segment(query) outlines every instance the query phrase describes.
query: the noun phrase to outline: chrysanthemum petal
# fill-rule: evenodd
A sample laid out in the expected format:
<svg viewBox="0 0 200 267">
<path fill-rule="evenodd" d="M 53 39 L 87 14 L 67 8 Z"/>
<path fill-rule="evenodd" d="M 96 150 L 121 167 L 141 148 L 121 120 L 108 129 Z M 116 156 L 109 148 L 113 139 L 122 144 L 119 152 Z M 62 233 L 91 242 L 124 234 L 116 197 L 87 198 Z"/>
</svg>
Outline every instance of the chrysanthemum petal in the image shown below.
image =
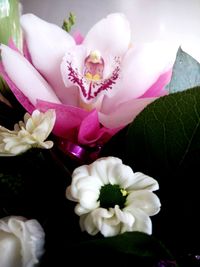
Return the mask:
<svg viewBox="0 0 200 267">
<path fill-rule="evenodd" d="M 135 174 L 134 172 L 134 181 L 133 179 L 132 184 L 127 184 L 127 189 L 130 190 L 134 189 L 135 190 L 139 190 L 144 189 L 150 191 L 154 191 L 159 189 L 159 186 L 157 181 L 151 177 L 140 172 L 136 172 Z"/>
<path fill-rule="evenodd" d="M 148 234 L 152 234 L 152 224 L 151 220 L 147 214 L 141 210 L 139 209 L 133 209 L 133 210 L 129 212 L 131 212 L 135 219 L 135 221 L 132 228 L 132 231 L 136 231 L 143 232 Z"/>
<path fill-rule="evenodd" d="M 130 211 L 131 210 L 139 209 L 149 216 L 151 216 L 156 214 L 159 212 L 161 204 L 159 198 L 153 193 L 146 190 L 141 190 L 139 191 L 134 191 L 129 194 L 126 201 L 127 206 L 125 209 Z"/>
</svg>

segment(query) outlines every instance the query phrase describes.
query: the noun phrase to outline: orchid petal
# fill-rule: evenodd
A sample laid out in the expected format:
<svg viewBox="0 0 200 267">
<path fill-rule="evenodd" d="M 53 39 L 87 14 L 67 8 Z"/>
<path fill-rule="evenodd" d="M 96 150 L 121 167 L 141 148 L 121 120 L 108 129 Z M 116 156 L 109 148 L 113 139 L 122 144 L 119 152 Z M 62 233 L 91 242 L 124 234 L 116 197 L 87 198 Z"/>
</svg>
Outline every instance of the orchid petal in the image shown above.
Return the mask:
<svg viewBox="0 0 200 267">
<path fill-rule="evenodd" d="M 96 110 L 93 110 L 93 111 L 89 113 L 87 117 L 85 117 L 80 126 L 78 135 L 78 139 L 81 144 L 89 145 L 96 144 L 103 144 L 107 142 L 112 136 L 118 132 L 121 128 L 114 128 L 114 127 L 111 129 L 104 127 L 101 126 L 98 118 L 98 114 Z"/>
<path fill-rule="evenodd" d="M 96 23 L 90 30 L 84 39 L 83 43 L 87 48 L 89 53 L 94 50 L 99 50 L 104 58 L 105 54 L 110 55 L 122 57 L 128 48 L 130 44 L 131 38 L 131 32 L 129 23 L 123 14 L 118 13 L 114 13 L 109 15 L 105 18 Z"/>
<path fill-rule="evenodd" d="M 35 108 L 30 102 L 26 96 L 21 92 L 8 76 L 4 69 L 2 62 L 0 62 L 0 74 L 6 82 L 20 104 L 30 113 L 32 113 L 33 112 Z"/>
<path fill-rule="evenodd" d="M 142 45 L 139 45 L 135 47 L 130 49 L 125 56 L 122 62 L 121 67 L 121 75 L 120 79 L 116 85 L 111 89 L 116 91 L 115 95 L 109 98 L 109 94 L 104 100 L 104 109 L 108 110 L 110 107 L 114 108 L 121 103 L 128 101 L 130 99 L 141 97 L 153 84 L 157 81 L 161 74 L 168 72 L 174 62 L 175 58 L 174 47 L 171 48 L 159 42 L 153 42 Z M 160 85 L 163 86 L 163 84 Z"/>
<path fill-rule="evenodd" d="M 68 51 L 63 58 L 61 65 L 61 71 L 66 88 L 75 84 L 76 85 L 78 84 L 74 82 L 76 81 L 72 81 L 71 73 L 72 69 L 76 72 L 77 77 L 81 80 L 83 77 L 83 73 L 84 61 L 86 57 L 86 47 L 79 45 L 80 46 L 76 46 L 71 49 L 68 50 Z"/>
<path fill-rule="evenodd" d="M 93 144 L 103 144 L 107 142 L 112 136 L 118 132 L 121 128 L 110 129 L 103 127 L 101 127 L 98 119 L 98 115 L 96 109 L 91 112 L 75 107 L 63 105 L 64 104 L 56 104 L 44 101 L 38 101 L 36 107 L 38 109 L 43 112 L 47 111 L 49 109 L 54 109 L 56 112 L 56 120 L 53 131 L 54 134 L 60 137 L 66 138 L 72 142 L 88 145 Z"/>
<path fill-rule="evenodd" d="M 54 109 L 56 113 L 56 120 L 53 131 L 54 134 L 60 137 L 66 138 L 70 141 L 75 142 L 77 141 L 77 132 L 83 120 L 88 114 L 88 112 L 82 109 L 76 107 L 64 105 L 62 104 L 57 104 L 44 101 L 38 101 L 36 107 L 38 109 L 43 112 L 45 112 L 50 109 Z"/>
<path fill-rule="evenodd" d="M 76 31 L 73 33 L 73 37 L 77 45 L 83 44 L 82 43 L 84 39 L 83 35 L 80 33 L 82 32 Z"/>
<path fill-rule="evenodd" d="M 31 58 L 34 65 L 52 86 L 55 92 L 61 101 L 68 104 L 75 105 L 77 104 L 78 90 L 73 89 L 66 92 L 66 89 L 63 83 L 60 71 L 60 64 L 65 53 L 69 48 L 75 45 L 74 39 L 66 32 L 56 25 L 47 22 L 43 20 L 32 14 L 26 14 L 21 17 L 21 24 L 25 34 L 25 37 L 29 52 L 30 52 Z"/>
<path fill-rule="evenodd" d="M 133 99 L 124 103 L 123 103 L 117 107 L 114 111 L 108 114 L 101 112 L 99 112 L 99 120 L 101 124 L 105 127 L 110 128 L 114 128 L 123 127 L 128 124 L 132 122 L 135 118 L 145 107 L 156 99 L 157 98 L 142 98 L 140 99 Z"/>
<path fill-rule="evenodd" d="M 47 100 L 51 102 L 57 103 L 61 102 L 59 100 L 51 88 L 38 72 L 34 68 L 21 54 L 13 50 L 7 46 L 2 44 L 0 47 L 1 51 L 2 64 L 5 70 L 9 77 L 12 81 L 30 101 L 34 106 L 38 98 L 42 100 Z"/>
<path fill-rule="evenodd" d="M 168 94 L 168 92 L 165 88 L 166 85 L 170 82 L 172 73 L 172 69 L 170 69 L 170 70 L 166 72 L 161 75 L 160 76 L 156 82 L 139 98 L 146 98 L 158 96 L 157 97 L 163 96 Z"/>
</svg>

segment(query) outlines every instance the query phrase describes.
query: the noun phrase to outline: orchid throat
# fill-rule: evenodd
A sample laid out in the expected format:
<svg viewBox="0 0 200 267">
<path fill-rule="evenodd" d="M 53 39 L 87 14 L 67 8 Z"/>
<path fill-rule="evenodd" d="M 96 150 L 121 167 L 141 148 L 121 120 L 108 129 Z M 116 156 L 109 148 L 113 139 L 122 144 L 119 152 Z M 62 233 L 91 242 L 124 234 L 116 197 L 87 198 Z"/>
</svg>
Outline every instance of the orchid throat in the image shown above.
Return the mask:
<svg viewBox="0 0 200 267">
<path fill-rule="evenodd" d="M 83 69 L 81 74 L 78 69 L 73 67 L 72 62 L 67 61 L 68 74 L 68 78 L 73 84 L 78 86 L 80 90 L 81 102 L 86 106 L 90 109 L 96 107 L 95 103 L 99 100 L 99 96 L 111 89 L 116 82 L 119 77 L 120 66 L 118 58 L 114 58 L 115 65 L 110 75 L 105 78 L 104 70 L 105 62 L 101 54 L 98 50 L 92 50 L 89 54 L 85 59 L 83 63 Z"/>
</svg>

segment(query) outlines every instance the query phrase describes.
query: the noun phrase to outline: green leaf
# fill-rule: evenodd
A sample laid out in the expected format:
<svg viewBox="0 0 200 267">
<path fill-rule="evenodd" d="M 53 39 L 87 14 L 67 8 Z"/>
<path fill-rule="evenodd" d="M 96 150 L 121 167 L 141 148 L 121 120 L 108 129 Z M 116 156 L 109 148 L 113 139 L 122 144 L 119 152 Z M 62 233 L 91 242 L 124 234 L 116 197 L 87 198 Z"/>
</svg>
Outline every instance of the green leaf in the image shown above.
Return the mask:
<svg viewBox="0 0 200 267">
<path fill-rule="evenodd" d="M 138 159 L 143 165 L 145 161 L 147 166 L 152 169 L 152 162 L 157 162 L 158 165 L 162 172 L 165 171 L 169 172 L 174 171 L 182 167 L 192 155 L 200 152 L 200 86 L 183 92 L 180 92 L 163 97 L 155 101 L 144 110 L 129 127 L 127 137 L 128 145 L 127 147 L 129 156 L 137 154 Z"/>
<path fill-rule="evenodd" d="M 160 98 L 145 108 L 130 126 L 126 138 L 126 149 L 124 161 L 133 168 L 134 171 L 140 171 L 153 177 L 158 181 L 160 188 L 157 193 L 162 204 L 160 213 L 152 218 L 156 223 L 153 224 L 154 234 L 161 239 L 173 253 L 175 252 L 180 255 L 187 251 L 190 253 L 198 250 L 199 246 L 200 233 L 199 228 L 200 220 L 198 215 L 200 196 L 199 197 L 200 159 L 200 86 L 186 91 L 176 93 Z"/>
<path fill-rule="evenodd" d="M 171 253 L 167 250 L 163 244 L 154 237 L 141 232 L 128 232 L 123 234 L 114 237 L 100 238 L 87 241 L 81 243 L 76 247 L 71 249 L 76 251 L 77 255 L 88 255 L 103 255 L 102 260 L 103 262 L 106 258 L 107 263 L 111 261 L 113 264 L 121 262 L 126 265 L 131 260 L 134 266 L 138 266 L 135 264 L 140 264 L 139 266 L 151 266 L 161 259 L 173 260 Z M 101 261 L 100 257 L 99 259 L 100 263 Z"/>
<path fill-rule="evenodd" d="M 170 83 L 167 87 L 171 93 L 177 92 L 179 91 L 183 91 L 189 88 L 195 87 L 200 85 L 200 63 L 180 48 L 179 48 L 173 68 L 172 77 Z"/>
</svg>

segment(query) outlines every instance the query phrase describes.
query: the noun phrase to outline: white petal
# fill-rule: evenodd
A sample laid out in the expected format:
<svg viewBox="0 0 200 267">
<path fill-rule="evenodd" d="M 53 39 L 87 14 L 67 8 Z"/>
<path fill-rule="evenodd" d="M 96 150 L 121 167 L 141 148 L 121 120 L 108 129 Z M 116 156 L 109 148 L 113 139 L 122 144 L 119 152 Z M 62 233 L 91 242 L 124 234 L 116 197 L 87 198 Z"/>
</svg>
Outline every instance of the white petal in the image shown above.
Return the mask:
<svg viewBox="0 0 200 267">
<path fill-rule="evenodd" d="M 86 36 L 83 43 L 87 48 L 88 55 L 92 50 L 99 50 L 104 58 L 106 55 L 121 56 L 125 53 L 128 48 L 130 43 L 131 35 L 130 27 L 129 23 L 123 14 L 117 13 L 109 15 L 105 18 L 96 23 L 90 30 Z"/>
<path fill-rule="evenodd" d="M 157 181 L 151 177 L 140 172 L 136 172 L 135 174 L 134 172 L 134 181 L 133 179 L 132 184 L 127 185 L 128 189 L 131 190 L 145 190 L 143 189 L 150 191 L 154 191 L 159 189 L 159 186 Z"/>
<path fill-rule="evenodd" d="M 121 210 L 117 204 L 115 207 L 115 212 L 117 217 L 120 221 L 123 229 L 121 229 L 121 233 L 127 231 L 131 231 L 132 228 L 135 221 L 135 219 L 131 213 L 127 211 Z"/>
<path fill-rule="evenodd" d="M 55 93 L 63 103 L 71 104 L 75 104 L 77 101 L 77 91 L 75 94 L 75 90 L 68 90 L 68 93 L 63 83 L 60 71 L 60 65 L 63 57 L 66 51 L 71 47 L 75 45 L 74 39 L 65 31 L 58 26 L 54 24 L 49 23 L 43 20 L 32 14 L 26 14 L 21 17 L 21 24 L 25 34 L 25 37 L 30 54 L 34 65 L 47 80 L 54 89 Z"/>
<path fill-rule="evenodd" d="M 110 208 L 109 210 L 102 208 L 98 208 L 91 213 L 92 219 L 93 217 L 93 222 L 95 225 L 99 230 L 105 237 L 112 236 L 114 236 L 120 233 L 120 223 L 119 219 L 115 216 L 115 212 L 113 208 Z"/>
<path fill-rule="evenodd" d="M 175 58 L 174 47 L 171 48 L 170 45 L 167 45 L 160 42 L 155 42 L 151 43 L 147 43 L 143 45 L 139 45 L 130 49 L 123 59 L 121 66 L 121 75 L 120 80 L 116 86 L 116 93 L 114 96 L 105 99 L 104 106 L 105 110 L 110 108 L 111 106 L 114 110 L 118 105 L 131 99 L 137 98 L 143 95 L 156 81 L 160 75 L 169 70 L 172 66 L 174 62 Z"/>
<path fill-rule="evenodd" d="M 36 105 L 36 100 L 38 99 L 55 103 L 61 103 L 57 97 L 50 86 L 47 83 L 31 64 L 21 55 L 17 52 L 6 46 L 2 44 L 0 47 L 2 60 L 3 65 L 8 75 L 13 82 L 30 101 L 34 105 Z"/>
<path fill-rule="evenodd" d="M 14 235 L 0 230 L 0 266 L 3 267 L 13 267 L 13 266 L 17 267 L 21 267 L 22 265 L 21 251 L 21 247 L 20 240 Z"/>
<path fill-rule="evenodd" d="M 92 217 L 91 213 L 90 213 L 86 215 L 82 215 L 80 218 L 80 224 L 82 231 L 87 231 L 88 233 L 92 235 L 96 235 L 99 231 L 99 230 L 96 226 L 93 221 L 93 215 Z"/>
<path fill-rule="evenodd" d="M 131 212 L 135 219 L 135 221 L 132 228 L 132 231 L 136 231 L 143 232 L 148 234 L 152 234 L 152 224 L 151 220 L 148 215 L 141 210 L 139 209 L 135 209 L 131 211 Z"/>
<path fill-rule="evenodd" d="M 92 210 L 87 209 L 79 204 L 76 205 L 74 210 L 77 215 L 82 216 L 87 214 Z"/>
<path fill-rule="evenodd" d="M 132 211 L 131 210 L 139 209 L 141 210 L 149 216 L 152 216 L 156 214 L 160 211 L 160 208 L 161 204 L 159 198 L 153 193 L 146 190 L 142 190 L 140 191 L 135 191 L 131 193 L 127 196 L 126 202 L 127 208 L 126 206 L 126 210 Z"/>
<path fill-rule="evenodd" d="M 81 192 L 80 191 L 79 198 L 80 196 L 79 202 L 80 200 L 80 205 L 86 209 L 91 210 L 92 210 L 98 207 L 99 205 L 98 201 L 97 203 L 98 196 L 96 192 L 91 190 L 85 190 Z"/>
<path fill-rule="evenodd" d="M 53 128 L 55 123 L 56 115 L 54 110 L 48 110 L 47 112 L 43 113 L 37 113 L 37 110 L 35 110 L 32 115 L 32 118 L 31 118 L 27 121 L 26 128 L 29 132 L 29 129 L 31 134 L 37 141 L 42 142 L 48 137 L 51 132 Z M 33 124 L 34 128 L 29 127 L 28 123 L 29 121 L 33 121 Z"/>
<path fill-rule="evenodd" d="M 34 264 L 38 263 L 40 257 L 43 253 L 44 239 L 44 232 L 42 228 L 39 223 L 35 220 L 32 220 L 22 221 L 17 218 L 11 218 L 8 223 L 10 228 L 14 234 L 18 237 L 21 242 L 22 251 L 20 252 L 22 253 L 23 267 L 30 267 L 34 266 Z"/>
<path fill-rule="evenodd" d="M 101 112 L 98 112 L 99 120 L 102 125 L 108 128 L 114 128 L 123 127 L 128 124 L 132 122 L 135 118 L 145 107 L 156 99 L 157 98 L 146 98 L 132 99 L 123 103 L 122 103 L 114 108 L 115 107 L 111 105 L 114 103 L 110 103 L 111 98 L 104 96 L 104 98 L 103 107 Z M 116 104 L 117 106 L 117 102 L 113 104 L 115 105 Z M 120 101 L 120 99 L 119 99 L 115 101 Z"/>
<path fill-rule="evenodd" d="M 91 175 L 94 176 L 99 177 L 103 184 L 104 185 L 109 183 L 116 184 L 116 180 L 113 174 L 115 168 L 118 164 L 122 164 L 122 161 L 118 158 L 112 157 L 109 157 L 105 158 L 101 158 L 97 160 L 92 164 L 90 166 Z"/>
<path fill-rule="evenodd" d="M 87 55 L 86 52 L 86 47 L 82 45 L 78 45 L 80 46 L 76 46 L 68 50 L 64 57 L 63 57 L 61 65 L 61 71 L 63 79 L 64 82 L 66 87 L 67 87 L 71 86 L 75 84 L 77 87 L 77 84 L 76 84 L 69 79 L 70 75 L 70 66 L 76 71 L 78 76 L 81 78 L 83 77 L 84 71 L 83 66 L 84 68 L 84 62 Z"/>
<path fill-rule="evenodd" d="M 107 223 L 103 223 L 102 227 L 100 232 L 101 232 L 104 237 L 109 237 L 118 235 L 120 232 L 120 224 L 113 226 L 114 225 L 110 225 Z"/>
</svg>

